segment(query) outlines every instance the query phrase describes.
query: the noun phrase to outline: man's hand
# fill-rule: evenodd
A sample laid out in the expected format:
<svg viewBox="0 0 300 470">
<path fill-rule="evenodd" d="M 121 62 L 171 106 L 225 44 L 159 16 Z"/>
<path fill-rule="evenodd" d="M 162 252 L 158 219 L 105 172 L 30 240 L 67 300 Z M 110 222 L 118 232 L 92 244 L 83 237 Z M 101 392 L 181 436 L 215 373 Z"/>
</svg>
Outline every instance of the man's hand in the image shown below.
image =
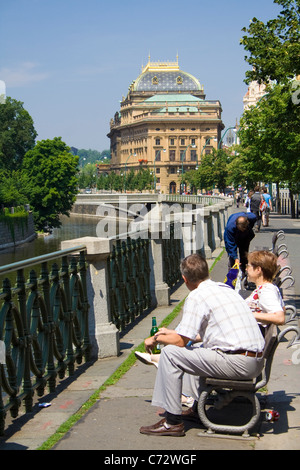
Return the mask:
<svg viewBox="0 0 300 470">
<path fill-rule="evenodd" d="M 154 347 L 157 343 L 155 336 L 151 336 L 153 337 L 146 338 L 144 342 L 146 352 L 151 353 Z"/>
</svg>

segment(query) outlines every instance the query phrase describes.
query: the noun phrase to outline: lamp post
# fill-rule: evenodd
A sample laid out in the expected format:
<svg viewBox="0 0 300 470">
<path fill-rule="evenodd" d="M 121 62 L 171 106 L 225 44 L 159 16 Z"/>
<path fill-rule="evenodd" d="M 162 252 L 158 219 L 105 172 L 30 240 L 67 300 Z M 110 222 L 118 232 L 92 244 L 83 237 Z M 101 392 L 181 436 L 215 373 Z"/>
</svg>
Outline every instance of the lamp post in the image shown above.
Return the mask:
<svg viewBox="0 0 300 470">
<path fill-rule="evenodd" d="M 154 161 L 154 193 L 156 193 L 156 176 L 155 163 L 158 156 L 159 154 L 160 156 L 160 150 L 157 150 L 156 153 Z M 166 149 L 163 149 L 164 154 L 166 151 Z"/>
<path fill-rule="evenodd" d="M 227 128 L 220 140 L 218 145 L 218 149 L 222 148 L 221 147 L 221 144 L 227 132 L 231 129 L 233 129 L 235 133 L 237 131 L 235 127 L 233 126 L 228 128 Z"/>
<path fill-rule="evenodd" d="M 187 149 L 190 147 L 194 148 L 197 146 L 194 144 L 189 144 L 185 149 L 182 155 L 181 160 L 182 164 L 182 168 L 181 173 L 182 171 L 181 182 L 181 195 L 183 191 L 183 163 L 186 153 Z"/>
<path fill-rule="evenodd" d="M 136 156 L 136 153 L 131 153 L 128 157 L 125 163 L 125 169 L 124 184 L 124 191 L 126 194 L 126 175 L 127 167 L 127 163 L 129 159 L 132 155 L 135 156 Z"/>
</svg>

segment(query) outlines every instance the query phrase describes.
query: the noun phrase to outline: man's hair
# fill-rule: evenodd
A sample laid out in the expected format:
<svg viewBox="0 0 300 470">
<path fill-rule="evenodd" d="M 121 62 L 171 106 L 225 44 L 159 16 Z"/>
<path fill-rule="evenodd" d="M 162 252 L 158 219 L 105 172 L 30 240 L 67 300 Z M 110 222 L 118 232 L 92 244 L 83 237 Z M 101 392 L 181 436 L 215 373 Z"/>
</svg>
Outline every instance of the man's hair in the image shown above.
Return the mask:
<svg viewBox="0 0 300 470">
<path fill-rule="evenodd" d="M 276 255 L 269 251 L 254 251 L 248 254 L 248 263 L 254 267 L 259 267 L 261 268 L 264 279 L 271 282 L 274 278 L 279 270 L 279 266 L 277 264 L 277 259 Z"/>
<path fill-rule="evenodd" d="M 249 221 L 247 217 L 245 216 L 239 216 L 236 220 L 236 225 L 239 230 L 244 231 L 248 228 L 249 224 Z"/>
<path fill-rule="evenodd" d="M 254 191 L 256 192 L 260 191 L 260 185 L 259 187 L 258 185 L 254 187 Z"/>
<path fill-rule="evenodd" d="M 209 270 L 208 265 L 205 259 L 199 254 L 195 253 L 188 256 L 183 259 L 180 266 L 181 274 L 189 281 L 193 283 L 200 282 L 204 280 L 209 278 Z"/>
</svg>

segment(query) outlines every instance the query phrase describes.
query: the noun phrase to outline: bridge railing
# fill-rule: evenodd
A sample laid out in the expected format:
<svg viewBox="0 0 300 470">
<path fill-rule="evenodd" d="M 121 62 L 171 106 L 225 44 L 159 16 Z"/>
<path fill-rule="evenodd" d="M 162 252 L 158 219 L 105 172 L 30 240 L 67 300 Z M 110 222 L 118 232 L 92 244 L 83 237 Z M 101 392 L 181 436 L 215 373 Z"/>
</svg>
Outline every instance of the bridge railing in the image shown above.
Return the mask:
<svg viewBox="0 0 300 470">
<path fill-rule="evenodd" d="M 134 206 L 132 199 L 128 205 L 130 221 L 123 217 L 126 206 L 122 197 L 122 206 L 119 212 L 115 206 L 107 207 L 107 201 L 101 210 L 102 217 L 97 226 L 97 237 L 86 237 L 62 242 L 62 249 L 71 248 L 82 243 L 87 247 L 87 259 L 89 266 L 87 277 L 87 291 L 90 308 L 89 315 L 90 340 L 92 347 L 92 355 L 99 358 L 114 356 L 120 353 L 119 333 L 139 315 L 147 309 L 170 304 L 170 290 L 181 278 L 179 267 L 181 258 L 195 252 L 199 252 L 208 259 L 213 258 L 213 253 L 224 246 L 223 235 L 231 204 L 227 202 L 204 206 L 196 201 L 188 201 L 183 197 L 184 203 L 164 200 L 155 204 L 151 204 L 151 210 L 147 211 L 146 206 L 141 203 Z M 128 227 L 128 232 L 115 233 L 117 218 L 121 227 Z M 142 215 L 133 220 L 132 215 L 136 209 Z"/>
<path fill-rule="evenodd" d="M 0 342 L 1 346 L 0 383 L 0 434 L 3 434 L 6 414 L 9 410 L 13 417 L 17 417 L 23 400 L 26 412 L 31 412 L 35 390 L 39 397 L 43 397 L 47 384 L 50 392 L 55 392 L 57 377 L 63 379 L 67 370 L 70 375 L 74 374 L 75 363 L 81 364 L 83 357 L 89 361 L 91 350 L 88 329 L 88 307 L 86 276 L 85 245 L 80 246 L 0 267 L 0 275 L 2 279 L 2 289 L 0 293 Z M 74 252 L 78 252 L 78 256 L 71 256 Z M 12 286 L 11 276 L 16 286 Z M 49 269 L 49 262 L 53 263 Z"/>
</svg>

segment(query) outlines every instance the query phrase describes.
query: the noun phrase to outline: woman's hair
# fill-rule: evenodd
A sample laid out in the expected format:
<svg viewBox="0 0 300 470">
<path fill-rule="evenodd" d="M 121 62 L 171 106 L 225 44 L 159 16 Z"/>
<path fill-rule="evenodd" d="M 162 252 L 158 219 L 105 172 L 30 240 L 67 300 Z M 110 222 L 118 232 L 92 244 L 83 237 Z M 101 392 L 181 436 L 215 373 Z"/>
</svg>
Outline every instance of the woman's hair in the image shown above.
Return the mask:
<svg viewBox="0 0 300 470">
<path fill-rule="evenodd" d="M 193 283 L 199 282 L 209 278 L 209 269 L 206 260 L 199 254 L 191 254 L 182 260 L 180 266 L 181 274 L 189 281 Z"/>
<path fill-rule="evenodd" d="M 279 266 L 277 264 L 277 257 L 271 252 L 261 250 L 263 251 L 254 251 L 248 254 L 248 263 L 254 267 L 259 267 L 261 268 L 264 279 L 271 282 L 274 278 L 279 270 Z"/>
</svg>

